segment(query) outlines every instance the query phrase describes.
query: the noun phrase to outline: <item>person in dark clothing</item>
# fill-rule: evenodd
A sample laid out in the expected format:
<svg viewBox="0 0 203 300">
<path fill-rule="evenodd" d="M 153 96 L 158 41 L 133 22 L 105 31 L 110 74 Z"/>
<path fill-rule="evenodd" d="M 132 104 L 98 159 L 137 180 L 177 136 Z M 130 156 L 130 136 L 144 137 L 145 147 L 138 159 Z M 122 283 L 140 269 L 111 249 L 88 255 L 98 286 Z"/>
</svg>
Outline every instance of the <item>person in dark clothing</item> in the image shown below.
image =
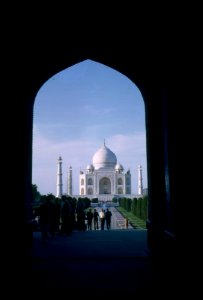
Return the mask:
<svg viewBox="0 0 203 300">
<path fill-rule="evenodd" d="M 72 226 L 71 211 L 71 207 L 69 201 L 64 197 L 63 199 L 62 197 L 63 203 L 63 205 L 61 209 L 61 218 L 62 222 L 61 233 L 65 235 L 71 235 L 72 233 Z"/>
<path fill-rule="evenodd" d="M 90 208 L 87 213 L 86 215 L 87 219 L 87 226 L 88 230 L 92 230 L 92 224 L 93 216 L 92 209 Z"/>
<path fill-rule="evenodd" d="M 95 208 L 93 214 L 93 218 L 94 230 L 95 230 L 99 229 L 98 222 L 99 215 L 96 209 Z"/>
<path fill-rule="evenodd" d="M 85 213 L 84 206 L 80 199 L 79 198 L 76 209 L 77 221 L 77 227 L 79 231 L 84 231 L 86 230 L 85 217 Z"/>
<path fill-rule="evenodd" d="M 112 215 L 111 211 L 107 208 L 106 213 L 105 211 L 105 216 L 107 229 L 110 229 L 111 227 L 111 219 Z"/>
</svg>

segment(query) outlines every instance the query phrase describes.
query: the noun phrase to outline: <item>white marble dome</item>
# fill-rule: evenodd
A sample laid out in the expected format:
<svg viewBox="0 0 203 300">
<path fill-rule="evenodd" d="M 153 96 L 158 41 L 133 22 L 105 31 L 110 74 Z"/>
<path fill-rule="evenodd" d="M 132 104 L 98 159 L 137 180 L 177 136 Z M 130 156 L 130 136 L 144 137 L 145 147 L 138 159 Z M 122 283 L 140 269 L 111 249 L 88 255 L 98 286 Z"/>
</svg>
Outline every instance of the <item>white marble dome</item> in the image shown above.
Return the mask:
<svg viewBox="0 0 203 300">
<path fill-rule="evenodd" d="M 124 170 L 123 166 L 121 165 L 123 164 L 117 163 L 115 167 L 115 170 L 122 171 Z"/>
<path fill-rule="evenodd" d="M 93 165 L 96 171 L 97 170 L 101 168 L 115 168 L 115 167 L 117 163 L 117 158 L 115 154 L 104 144 L 104 146 L 99 149 L 94 155 L 92 161 Z"/>
<path fill-rule="evenodd" d="M 90 165 L 87 165 L 86 170 L 94 170 L 94 168 L 92 164 L 88 164 Z"/>
</svg>

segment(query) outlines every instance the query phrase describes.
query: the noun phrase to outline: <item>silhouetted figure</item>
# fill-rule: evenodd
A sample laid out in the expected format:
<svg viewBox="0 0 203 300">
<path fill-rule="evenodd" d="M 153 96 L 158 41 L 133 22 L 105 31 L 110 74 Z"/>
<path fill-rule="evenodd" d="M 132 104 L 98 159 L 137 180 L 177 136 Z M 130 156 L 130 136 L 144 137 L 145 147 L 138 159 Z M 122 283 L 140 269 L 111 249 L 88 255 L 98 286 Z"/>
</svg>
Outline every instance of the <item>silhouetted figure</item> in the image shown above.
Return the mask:
<svg viewBox="0 0 203 300">
<path fill-rule="evenodd" d="M 98 222 L 99 214 L 95 208 L 93 214 L 93 218 L 94 230 L 95 230 L 99 229 Z"/>
<path fill-rule="evenodd" d="M 69 202 L 66 198 L 62 196 L 62 200 L 63 202 L 61 210 L 61 218 L 62 222 L 61 233 L 67 235 L 71 235 L 72 231 L 72 227 L 71 210 L 71 206 Z"/>
<path fill-rule="evenodd" d="M 87 228 L 88 230 L 92 230 L 92 226 L 93 216 L 92 210 L 90 207 L 86 215 L 87 219 Z"/>
<path fill-rule="evenodd" d="M 111 211 L 109 211 L 108 207 L 105 213 L 105 216 L 107 229 L 110 229 L 111 227 L 111 219 L 112 215 Z"/>
<path fill-rule="evenodd" d="M 86 230 L 85 217 L 85 212 L 83 203 L 80 200 L 79 198 L 76 209 L 77 221 L 77 227 L 79 231 L 84 231 Z"/>
</svg>

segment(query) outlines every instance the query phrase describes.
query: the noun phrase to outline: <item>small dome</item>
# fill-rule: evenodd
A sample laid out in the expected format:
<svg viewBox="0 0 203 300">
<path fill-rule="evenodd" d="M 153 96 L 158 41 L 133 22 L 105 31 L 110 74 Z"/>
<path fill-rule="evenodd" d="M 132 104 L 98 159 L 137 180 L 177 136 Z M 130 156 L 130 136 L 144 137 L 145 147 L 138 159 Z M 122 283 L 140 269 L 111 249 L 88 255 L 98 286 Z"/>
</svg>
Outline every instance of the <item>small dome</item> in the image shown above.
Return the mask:
<svg viewBox="0 0 203 300">
<path fill-rule="evenodd" d="M 107 148 L 105 144 L 104 145 L 104 146 L 99 149 L 94 155 L 92 160 L 94 168 L 97 170 L 101 168 L 115 168 L 116 162 L 117 164 L 117 159 L 115 154 L 108 148 Z"/>
<path fill-rule="evenodd" d="M 124 170 L 123 166 L 119 163 L 117 163 L 115 167 L 115 170 L 122 170 L 123 171 Z"/>
<path fill-rule="evenodd" d="M 94 168 L 92 164 L 88 164 L 90 165 L 87 165 L 86 170 L 93 170 Z"/>
</svg>

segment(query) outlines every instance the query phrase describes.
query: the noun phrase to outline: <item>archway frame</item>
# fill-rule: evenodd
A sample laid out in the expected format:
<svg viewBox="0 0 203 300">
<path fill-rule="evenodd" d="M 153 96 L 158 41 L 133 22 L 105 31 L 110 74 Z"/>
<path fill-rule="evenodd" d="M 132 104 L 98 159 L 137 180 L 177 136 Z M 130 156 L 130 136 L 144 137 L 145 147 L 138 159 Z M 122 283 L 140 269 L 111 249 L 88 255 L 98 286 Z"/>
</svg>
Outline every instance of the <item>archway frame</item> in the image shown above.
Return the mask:
<svg viewBox="0 0 203 300">
<path fill-rule="evenodd" d="M 84 60 L 89 59 L 101 63 L 114 69 L 126 76 L 138 87 L 143 97 L 145 106 L 147 151 L 147 165 L 148 181 L 149 203 L 149 213 L 147 222 L 148 232 L 148 247 L 152 252 L 164 247 L 166 249 L 176 235 L 176 221 L 174 217 L 174 207 L 175 197 L 171 200 L 174 191 L 171 187 L 171 179 L 174 174 L 174 162 L 169 160 L 172 134 L 168 135 L 171 128 L 169 114 L 173 109 L 173 105 L 169 104 L 169 99 L 171 94 L 170 90 L 163 80 L 163 74 L 160 69 L 156 69 L 153 60 L 150 60 L 143 56 L 128 49 L 119 53 L 115 57 L 115 49 L 105 49 L 105 51 L 94 48 L 89 49 L 85 48 L 77 50 L 73 49 L 69 50 L 60 48 L 54 52 L 48 49 L 46 55 L 43 51 L 37 53 L 38 60 L 36 64 L 30 61 L 30 65 L 23 65 L 25 74 L 22 88 L 18 86 L 20 99 L 13 104 L 13 108 L 22 115 L 21 122 L 18 127 L 19 137 L 22 147 L 15 165 L 17 169 L 21 169 L 21 174 L 16 182 L 16 189 L 22 196 L 20 202 L 16 207 L 19 212 L 22 226 L 29 224 L 31 216 L 31 211 L 30 206 L 31 200 L 32 166 L 32 142 L 33 112 L 34 102 L 38 91 L 45 82 L 51 77 L 69 67 Z M 24 106 L 19 109 L 18 104 L 21 100 Z M 18 119 L 14 114 L 14 121 Z"/>
</svg>

